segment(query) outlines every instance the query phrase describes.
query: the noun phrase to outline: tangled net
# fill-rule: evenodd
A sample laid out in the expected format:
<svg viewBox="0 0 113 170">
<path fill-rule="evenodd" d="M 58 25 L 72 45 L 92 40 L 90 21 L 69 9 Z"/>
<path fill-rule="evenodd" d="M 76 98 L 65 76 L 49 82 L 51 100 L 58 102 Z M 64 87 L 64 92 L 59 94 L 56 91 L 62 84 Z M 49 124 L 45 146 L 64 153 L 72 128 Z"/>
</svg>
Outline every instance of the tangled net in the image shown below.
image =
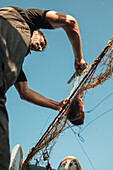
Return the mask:
<svg viewBox="0 0 113 170">
<path fill-rule="evenodd" d="M 31 162 L 35 165 L 41 165 L 41 164 L 49 162 L 49 159 L 51 151 L 56 141 L 56 140 L 66 124 L 67 120 L 66 117 L 66 113 L 65 115 L 69 103 L 72 98 L 78 95 L 81 97 L 83 97 L 85 91 L 89 89 L 91 89 L 97 86 L 98 85 L 103 83 L 111 77 L 113 72 L 113 38 L 112 38 L 100 54 L 88 68 L 86 71 L 85 69 L 83 73 L 81 76 L 77 77 L 74 83 L 74 86 L 69 97 L 67 102 L 52 123 L 42 137 L 36 145 L 36 146 L 31 149 L 28 153 L 26 158 L 24 162 L 26 164 L 31 164 Z M 78 87 L 77 85 L 78 83 Z M 36 159 L 35 157 L 36 155 Z"/>
<path fill-rule="evenodd" d="M 55 143 L 57 138 L 62 131 L 67 121 L 65 113 L 68 107 L 67 106 L 61 111 L 60 111 L 58 115 L 54 120 L 42 137 L 36 145 L 36 146 L 31 149 L 28 153 L 26 158 L 24 162 L 25 164 L 29 164 L 29 165 L 31 164 L 36 165 L 47 164 L 49 161 L 49 157 L 52 149 Z"/>
</svg>

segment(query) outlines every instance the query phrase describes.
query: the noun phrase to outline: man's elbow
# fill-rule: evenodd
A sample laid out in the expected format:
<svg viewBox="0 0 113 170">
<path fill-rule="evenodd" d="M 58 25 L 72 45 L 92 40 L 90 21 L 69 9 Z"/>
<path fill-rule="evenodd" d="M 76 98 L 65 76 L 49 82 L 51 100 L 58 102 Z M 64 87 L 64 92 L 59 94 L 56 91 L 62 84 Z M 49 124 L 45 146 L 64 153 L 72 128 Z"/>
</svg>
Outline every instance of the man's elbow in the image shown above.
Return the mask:
<svg viewBox="0 0 113 170">
<path fill-rule="evenodd" d="M 76 19 L 70 15 L 67 15 L 66 19 L 67 17 L 66 22 L 66 26 L 71 27 L 71 28 L 78 27 L 78 24 Z"/>
<path fill-rule="evenodd" d="M 25 96 L 21 94 L 19 94 L 20 98 L 23 100 L 25 100 Z"/>
<path fill-rule="evenodd" d="M 25 90 L 20 93 L 19 94 L 19 95 L 22 100 L 26 100 L 27 101 L 28 96 L 27 98 L 28 94 L 28 90 Z"/>
<path fill-rule="evenodd" d="M 26 100 L 26 98 L 24 94 L 22 93 L 23 94 L 19 94 L 19 95 L 22 100 Z"/>
</svg>

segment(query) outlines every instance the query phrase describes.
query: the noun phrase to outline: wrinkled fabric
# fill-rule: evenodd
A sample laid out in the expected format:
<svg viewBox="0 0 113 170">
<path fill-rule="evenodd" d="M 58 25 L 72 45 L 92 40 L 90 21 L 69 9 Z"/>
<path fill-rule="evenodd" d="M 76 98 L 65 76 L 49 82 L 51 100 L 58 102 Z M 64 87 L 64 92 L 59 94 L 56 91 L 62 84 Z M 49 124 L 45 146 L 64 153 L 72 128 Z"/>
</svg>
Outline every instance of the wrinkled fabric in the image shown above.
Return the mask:
<svg viewBox="0 0 113 170">
<path fill-rule="evenodd" d="M 25 21 L 19 13 L 14 9 L 10 7 L 6 7 L 8 8 L 1 8 L 0 11 L 0 63 L 0 87 L 4 87 L 5 88 L 5 92 L 7 91 L 9 87 L 15 83 L 20 71 L 22 63 L 23 63 L 24 59 L 25 56 L 29 47 L 30 41 L 30 31 L 29 27 L 26 23 Z"/>
<path fill-rule="evenodd" d="M 5 7 L 7 8 L 1 8 L 0 11 L 0 89 L 2 89 L 2 92 L 0 92 L 0 170 L 8 170 L 10 158 L 9 141 L 8 117 L 7 112 L 5 106 L 5 99 L 3 96 L 9 88 L 11 86 L 15 83 L 20 71 L 25 56 L 28 50 L 30 42 L 31 35 L 30 34 L 30 28 L 20 14 L 14 9 L 10 7 Z"/>
</svg>

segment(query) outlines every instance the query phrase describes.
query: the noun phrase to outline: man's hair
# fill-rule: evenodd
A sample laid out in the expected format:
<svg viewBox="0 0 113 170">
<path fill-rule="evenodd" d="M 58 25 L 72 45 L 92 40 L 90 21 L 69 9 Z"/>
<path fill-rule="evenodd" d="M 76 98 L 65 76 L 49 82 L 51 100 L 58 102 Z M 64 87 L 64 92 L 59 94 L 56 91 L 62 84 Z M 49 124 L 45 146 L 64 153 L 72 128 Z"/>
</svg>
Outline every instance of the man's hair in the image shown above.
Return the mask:
<svg viewBox="0 0 113 170">
<path fill-rule="evenodd" d="M 43 36 L 45 44 L 44 48 L 41 50 L 44 50 L 48 44 L 47 41 L 47 39 L 46 39 L 44 34 L 40 29 L 36 30 L 40 33 L 39 34 Z"/>
</svg>

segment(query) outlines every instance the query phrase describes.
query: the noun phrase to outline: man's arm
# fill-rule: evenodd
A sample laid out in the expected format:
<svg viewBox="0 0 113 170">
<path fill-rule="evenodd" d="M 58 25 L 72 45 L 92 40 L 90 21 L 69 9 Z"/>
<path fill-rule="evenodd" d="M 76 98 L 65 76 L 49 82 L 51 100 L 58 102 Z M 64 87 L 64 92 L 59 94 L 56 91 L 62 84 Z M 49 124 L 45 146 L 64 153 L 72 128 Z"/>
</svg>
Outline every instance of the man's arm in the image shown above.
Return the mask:
<svg viewBox="0 0 113 170">
<path fill-rule="evenodd" d="M 63 14 L 53 11 L 48 11 L 45 15 L 46 20 L 51 24 L 53 28 L 60 28 L 60 27 L 64 29 L 70 41 L 74 52 L 75 60 L 75 69 L 77 70 L 79 66 L 80 65 L 81 65 L 86 62 L 83 59 L 82 51 L 81 46 L 81 39 L 79 29 L 77 22 L 75 18 L 69 15 Z"/>
<path fill-rule="evenodd" d="M 39 105 L 40 106 L 49 108 L 60 111 L 64 104 L 65 104 L 66 100 L 65 100 L 61 102 L 57 102 L 47 98 L 32 90 L 28 88 L 27 81 L 23 81 L 21 82 L 17 82 L 16 81 L 15 86 L 19 94 L 21 99 L 24 100 L 25 100 L 36 105 Z"/>
</svg>

